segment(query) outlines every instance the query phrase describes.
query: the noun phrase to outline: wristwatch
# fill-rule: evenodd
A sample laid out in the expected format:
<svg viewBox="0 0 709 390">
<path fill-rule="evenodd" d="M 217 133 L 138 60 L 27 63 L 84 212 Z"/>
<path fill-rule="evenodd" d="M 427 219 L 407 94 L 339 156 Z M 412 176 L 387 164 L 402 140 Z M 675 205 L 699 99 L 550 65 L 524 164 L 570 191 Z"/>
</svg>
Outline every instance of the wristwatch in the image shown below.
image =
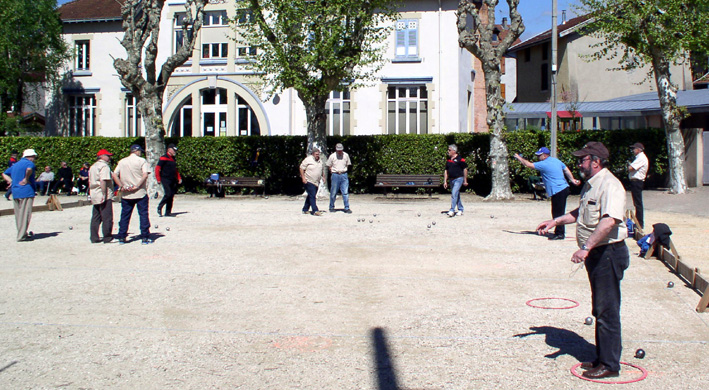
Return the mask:
<svg viewBox="0 0 709 390">
<path fill-rule="evenodd" d="M 581 248 L 581 249 L 586 251 L 590 251 L 590 248 L 585 244 L 583 244 Z"/>
</svg>

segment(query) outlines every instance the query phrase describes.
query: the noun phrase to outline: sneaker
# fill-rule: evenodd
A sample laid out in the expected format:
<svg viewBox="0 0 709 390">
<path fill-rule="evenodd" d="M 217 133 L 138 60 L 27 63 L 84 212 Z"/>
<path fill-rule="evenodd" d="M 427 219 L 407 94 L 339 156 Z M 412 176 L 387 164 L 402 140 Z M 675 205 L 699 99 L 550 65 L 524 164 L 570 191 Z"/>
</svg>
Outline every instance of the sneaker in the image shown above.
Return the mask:
<svg viewBox="0 0 709 390">
<path fill-rule="evenodd" d="M 347 214 L 351 214 L 352 212 L 352 210 L 348 209 L 347 208 L 344 212 Z"/>
<path fill-rule="evenodd" d="M 323 212 L 321 211 L 316 211 L 312 213 L 312 215 L 317 216 L 322 216 L 323 214 Z"/>
<path fill-rule="evenodd" d="M 141 243 L 144 245 L 152 244 L 155 241 L 149 238 L 143 238 Z"/>
<path fill-rule="evenodd" d="M 122 245 L 127 243 L 126 239 L 124 238 L 118 238 L 117 242 L 118 242 L 119 245 Z"/>
<path fill-rule="evenodd" d="M 454 217 L 456 214 L 452 211 L 450 211 L 447 213 L 448 217 Z"/>
<path fill-rule="evenodd" d="M 456 212 L 455 215 L 456 216 L 463 216 L 463 211 L 460 211 L 460 210 Z"/>
<path fill-rule="evenodd" d="M 334 213 L 336 210 L 337 209 L 331 208 L 329 210 L 330 213 Z"/>
</svg>

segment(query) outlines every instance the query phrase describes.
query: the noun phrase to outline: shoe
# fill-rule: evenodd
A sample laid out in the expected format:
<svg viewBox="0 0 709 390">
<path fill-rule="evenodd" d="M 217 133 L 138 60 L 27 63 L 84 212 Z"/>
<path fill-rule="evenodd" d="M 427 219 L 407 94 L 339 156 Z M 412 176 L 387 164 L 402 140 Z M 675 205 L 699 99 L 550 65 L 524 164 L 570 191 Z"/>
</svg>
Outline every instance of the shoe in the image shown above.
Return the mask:
<svg viewBox="0 0 709 390">
<path fill-rule="evenodd" d="M 619 377 L 619 371 L 611 371 L 606 365 L 600 364 L 595 368 L 591 369 L 583 373 L 582 376 L 586 378 L 593 379 L 599 379 L 611 377 Z"/>
<path fill-rule="evenodd" d="M 144 245 L 152 244 L 155 241 L 149 238 L 143 238 L 141 243 Z"/>
<path fill-rule="evenodd" d="M 331 208 L 329 210 L 330 213 L 334 213 L 336 210 L 337 209 Z"/>
<path fill-rule="evenodd" d="M 456 212 L 455 215 L 456 216 L 463 216 L 463 211 L 460 211 L 460 210 Z"/>
<path fill-rule="evenodd" d="M 456 214 L 452 211 L 450 211 L 447 213 L 448 217 L 454 217 L 455 215 Z"/>
<path fill-rule="evenodd" d="M 158 208 L 157 211 L 159 217 L 162 217 L 163 216 L 162 212 L 160 208 Z"/>
<path fill-rule="evenodd" d="M 579 367 L 586 370 L 594 368 L 598 366 L 598 363 L 594 362 L 582 362 L 581 366 Z"/>
<path fill-rule="evenodd" d="M 104 240 L 102 242 L 105 244 L 114 243 L 118 241 L 114 240 L 112 237 L 107 239 L 105 237 Z"/>
<path fill-rule="evenodd" d="M 347 214 L 352 214 L 352 210 L 348 209 L 347 208 L 344 212 Z"/>
<path fill-rule="evenodd" d="M 174 217 L 176 216 L 171 213 L 166 213 L 162 216 L 167 217 Z"/>
<path fill-rule="evenodd" d="M 323 214 L 323 212 L 321 211 L 316 211 L 312 213 L 312 215 L 317 216 L 322 216 Z"/>
<path fill-rule="evenodd" d="M 312 214 L 308 211 L 302 211 L 302 214 Z"/>
<path fill-rule="evenodd" d="M 101 240 L 91 240 L 91 243 L 97 244 L 95 243 L 100 243 L 103 241 Z"/>
<path fill-rule="evenodd" d="M 548 240 L 564 240 L 565 238 L 565 236 L 563 235 L 553 235 L 548 238 Z"/>
<path fill-rule="evenodd" d="M 25 235 L 25 236 L 21 238 L 18 242 L 27 242 L 35 240 L 33 239 L 35 238 L 31 235 Z"/>
<path fill-rule="evenodd" d="M 127 243 L 126 239 L 124 238 L 118 238 L 117 242 L 118 242 L 119 245 L 122 245 Z"/>
</svg>

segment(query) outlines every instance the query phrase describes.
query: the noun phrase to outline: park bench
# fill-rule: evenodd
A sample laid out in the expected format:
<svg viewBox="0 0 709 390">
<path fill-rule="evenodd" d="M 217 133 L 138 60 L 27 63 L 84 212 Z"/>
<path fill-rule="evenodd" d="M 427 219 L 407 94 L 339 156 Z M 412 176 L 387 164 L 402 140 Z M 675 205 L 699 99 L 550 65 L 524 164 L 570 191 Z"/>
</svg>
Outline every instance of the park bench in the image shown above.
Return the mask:
<svg viewBox="0 0 709 390">
<path fill-rule="evenodd" d="M 221 177 L 217 180 L 208 180 L 205 184 L 209 191 L 211 188 L 210 194 L 220 196 L 224 196 L 224 188 L 230 187 L 239 188 L 259 188 L 263 190 L 262 196 L 265 196 L 265 179 L 260 177 Z"/>
<path fill-rule="evenodd" d="M 388 189 L 396 187 L 399 188 L 423 188 L 427 190 L 429 197 L 431 197 L 433 188 L 437 188 L 441 186 L 441 179 L 440 175 L 432 174 L 378 174 L 376 177 L 375 187 L 382 188 L 386 197 Z"/>
</svg>

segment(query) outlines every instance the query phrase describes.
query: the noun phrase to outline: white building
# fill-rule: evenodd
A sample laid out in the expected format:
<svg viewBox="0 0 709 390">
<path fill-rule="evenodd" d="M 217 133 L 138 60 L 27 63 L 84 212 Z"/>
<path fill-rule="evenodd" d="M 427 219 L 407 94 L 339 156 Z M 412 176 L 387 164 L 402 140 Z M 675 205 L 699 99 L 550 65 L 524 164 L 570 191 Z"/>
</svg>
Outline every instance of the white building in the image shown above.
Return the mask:
<svg viewBox="0 0 709 390">
<path fill-rule="evenodd" d="M 411 0 L 401 2 L 400 17 L 389 40 L 385 56 L 387 60 L 373 85 L 345 93 L 333 93 L 328 103 L 328 135 L 411 134 L 431 134 L 487 131 L 483 75 L 478 60 L 459 46 L 456 22 L 457 0 Z M 257 76 L 245 67 L 250 49 L 236 44 L 234 31 L 226 20 L 238 15 L 233 1 L 210 0 L 205 20 L 191 59 L 173 73 L 166 90 L 163 115 L 169 136 L 306 135 L 305 111 L 294 90 L 286 90 L 272 96 L 262 93 Z M 113 65 L 113 58 L 125 58 L 125 52 L 119 41 L 122 36 L 120 4 L 114 0 L 75 0 L 59 8 L 64 27 L 64 36 L 76 53 L 75 61 L 67 66 L 67 75 L 61 94 L 48 103 L 48 134 L 87 136 L 144 136 L 131 93 L 122 86 Z M 179 21 L 184 11 L 184 0 L 167 1 L 163 11 L 159 47 L 159 66 L 171 54 L 180 40 Z M 513 59 L 507 59 L 507 74 L 515 75 Z"/>
</svg>

